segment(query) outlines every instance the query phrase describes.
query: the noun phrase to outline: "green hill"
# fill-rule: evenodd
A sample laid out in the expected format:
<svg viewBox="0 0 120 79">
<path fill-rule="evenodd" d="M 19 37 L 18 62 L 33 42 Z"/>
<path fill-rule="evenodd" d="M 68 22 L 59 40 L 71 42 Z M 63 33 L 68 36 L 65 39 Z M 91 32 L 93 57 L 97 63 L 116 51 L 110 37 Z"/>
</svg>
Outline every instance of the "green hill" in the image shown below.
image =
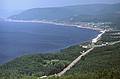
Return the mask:
<svg viewBox="0 0 120 79">
<path fill-rule="evenodd" d="M 94 18 L 92 19 L 99 17 L 105 17 L 106 15 L 106 19 L 108 14 L 110 15 L 110 16 L 114 14 L 115 15 L 120 14 L 120 4 L 91 4 L 89 5 L 83 5 L 69 6 L 61 7 L 45 8 L 35 8 L 24 11 L 21 13 L 17 15 L 14 15 L 8 18 L 16 19 L 31 20 L 35 20 L 33 19 L 39 20 L 43 19 L 50 20 L 71 20 L 69 19 L 73 18 L 73 20 L 77 20 L 78 19 L 80 21 L 86 21 L 88 19 L 89 21 L 91 17 L 91 19 Z"/>
<path fill-rule="evenodd" d="M 66 75 L 59 78 L 49 78 L 52 79 L 120 79 L 120 43 L 112 46 L 111 46 L 99 48 L 97 48 L 91 52 L 81 61 L 74 67 L 69 71 L 66 74 Z"/>
<path fill-rule="evenodd" d="M 9 17 L 10 19 L 25 20 L 44 20 L 48 21 L 65 22 L 69 22 L 71 23 L 82 22 L 80 21 L 85 22 L 112 22 L 112 25 L 110 26 L 117 28 L 117 29 L 119 28 L 120 30 L 120 10 L 119 6 L 120 8 L 120 3 L 116 4 L 97 4 L 81 5 L 71 6 L 59 7 L 43 8 L 37 8 L 29 9 L 20 13 L 21 14 L 14 15 Z"/>
<path fill-rule="evenodd" d="M 95 49 L 91 52 L 81 61 L 76 65 L 71 70 L 67 72 L 65 77 L 68 76 L 68 78 L 70 74 L 74 74 L 73 75 L 71 78 L 68 79 L 72 79 L 72 77 L 74 77 L 76 77 L 73 79 L 119 79 L 120 77 L 120 43 L 112 46 L 103 47 L 101 48 L 97 48 Z"/>
<path fill-rule="evenodd" d="M 26 78 L 26 76 L 30 76 L 39 77 L 43 75 L 51 75 L 59 72 L 64 68 L 78 56 L 80 55 L 80 51 L 86 50 L 82 48 L 78 45 L 76 46 L 72 46 L 63 50 L 61 50 L 61 51 L 57 53 L 47 54 L 43 54 L 31 55 L 19 57 L 15 59 L 14 60 L 0 66 L 0 79 L 20 79 L 25 76 Z"/>
<path fill-rule="evenodd" d="M 14 60 L 0 66 L 0 79 L 36 79 L 44 75 L 52 75 L 61 71 L 62 70 L 71 62 L 77 57 L 80 55 L 80 51 L 84 51 L 87 49 L 83 49 L 81 46 L 77 45 L 76 46 L 72 46 L 68 48 L 64 49 L 57 53 L 48 54 L 44 54 L 30 55 L 19 57 L 15 59 Z M 81 61 L 80 61 L 64 75 L 61 77 L 52 77 L 49 79 L 120 79 L 120 43 L 116 44 L 115 45 L 98 48 L 96 48 L 85 56 L 86 57 L 83 57 Z M 114 32 L 110 32 L 110 33 L 103 36 L 104 39 L 106 39 L 105 36 L 110 36 L 108 35 Z"/>
</svg>

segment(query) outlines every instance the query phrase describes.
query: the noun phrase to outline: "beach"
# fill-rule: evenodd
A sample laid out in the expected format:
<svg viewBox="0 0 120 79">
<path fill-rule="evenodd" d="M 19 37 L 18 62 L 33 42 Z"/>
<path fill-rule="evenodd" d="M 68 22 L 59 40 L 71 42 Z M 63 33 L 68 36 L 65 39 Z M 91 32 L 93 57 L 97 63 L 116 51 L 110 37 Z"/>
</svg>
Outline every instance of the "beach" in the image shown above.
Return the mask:
<svg viewBox="0 0 120 79">
<path fill-rule="evenodd" d="M 98 31 L 102 31 L 104 30 L 100 28 L 88 27 L 84 27 L 80 25 L 72 24 L 64 23 L 60 23 L 49 21 L 35 20 L 18 20 L 8 19 L 4 19 L 4 21 L 12 22 L 16 22 L 29 23 L 44 23 L 57 25 L 70 26 L 81 28 L 89 29 Z"/>
</svg>

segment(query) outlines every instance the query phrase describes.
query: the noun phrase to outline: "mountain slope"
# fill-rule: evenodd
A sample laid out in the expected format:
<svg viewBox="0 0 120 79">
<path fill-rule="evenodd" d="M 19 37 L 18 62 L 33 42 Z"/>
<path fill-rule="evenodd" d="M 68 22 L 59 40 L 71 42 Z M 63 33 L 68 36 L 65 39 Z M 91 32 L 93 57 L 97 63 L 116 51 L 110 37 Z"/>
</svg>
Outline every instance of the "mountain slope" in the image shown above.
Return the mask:
<svg viewBox="0 0 120 79">
<path fill-rule="evenodd" d="M 107 18 L 107 15 L 116 15 L 118 14 L 119 16 L 120 12 L 120 4 L 92 4 L 88 5 L 83 5 L 71 6 L 61 7 L 45 8 L 35 8 L 27 10 L 17 15 L 14 15 L 8 18 L 15 19 L 30 20 L 35 20 L 33 19 L 38 20 L 44 19 L 49 20 L 69 20 L 67 21 L 71 20 L 72 17 L 73 19 L 74 20 L 85 21 L 90 20 L 93 18 L 94 19 L 98 17 L 104 17 L 106 16 Z M 91 19 L 89 19 L 90 17 Z"/>
<path fill-rule="evenodd" d="M 5 79 L 3 78 L 10 79 L 21 79 L 25 76 L 28 76 L 39 77 L 43 75 L 51 75 L 59 72 L 71 62 L 79 55 L 81 54 L 78 52 L 85 50 L 83 49 L 78 45 L 77 46 L 73 46 L 63 50 L 60 51 L 62 52 L 47 54 L 42 54 L 30 55 L 19 57 L 15 59 L 14 60 L 0 66 L 0 79 Z"/>
<path fill-rule="evenodd" d="M 50 79 L 120 79 L 120 43 L 118 44 L 116 44 L 112 46 L 103 47 L 101 48 L 97 48 L 95 49 L 91 52 L 85 57 L 77 64 L 67 72 L 64 76 L 56 78 L 57 77 L 49 78 Z"/>
<path fill-rule="evenodd" d="M 56 53 L 51 54 L 41 55 L 42 54 L 37 55 L 33 55 L 25 56 L 18 58 L 6 64 L 0 66 L 0 79 L 16 79 L 14 78 L 21 79 L 33 79 L 39 77 L 40 77 L 43 75 L 50 75 L 56 73 L 60 71 L 73 60 L 81 53 L 78 52 L 84 50 L 79 48 L 81 47 L 77 46 L 72 46 L 72 47 L 62 50 L 61 53 L 54 54 Z M 83 57 L 81 61 L 72 68 L 63 76 L 59 78 L 51 78 L 54 79 L 90 79 L 119 79 L 120 77 L 120 43 L 114 45 L 105 47 L 97 48 L 90 52 L 87 56 Z"/>
</svg>

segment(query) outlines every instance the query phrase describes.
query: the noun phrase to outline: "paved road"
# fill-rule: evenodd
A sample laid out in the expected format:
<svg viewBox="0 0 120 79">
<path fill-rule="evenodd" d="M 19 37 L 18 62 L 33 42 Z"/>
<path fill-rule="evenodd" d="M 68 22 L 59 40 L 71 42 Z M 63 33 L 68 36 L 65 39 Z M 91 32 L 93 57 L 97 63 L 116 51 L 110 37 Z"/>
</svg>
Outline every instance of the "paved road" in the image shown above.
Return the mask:
<svg viewBox="0 0 120 79">
<path fill-rule="evenodd" d="M 107 44 L 98 45 L 94 45 L 94 47 L 100 47 L 113 45 L 119 43 L 120 43 L 120 41 L 114 41 L 116 42 L 112 42 Z"/>
<path fill-rule="evenodd" d="M 93 50 L 94 48 L 101 47 L 109 45 L 113 45 L 119 43 L 120 43 L 120 41 L 115 41 L 117 42 L 113 42 L 108 44 L 96 45 L 92 46 L 92 48 L 91 48 L 85 52 L 83 53 L 79 52 L 82 54 L 78 57 L 71 63 L 62 71 L 61 72 L 54 75 L 49 76 L 47 77 L 60 76 L 61 76 L 69 70 L 72 68 L 70 67 L 72 67 L 81 60 L 81 58 Z M 42 76 L 43 77 L 37 79 L 45 78 L 48 76 Z"/>
<path fill-rule="evenodd" d="M 113 45 L 119 43 L 120 43 L 120 41 L 115 41 L 117 42 L 113 42 L 108 45 Z"/>
<path fill-rule="evenodd" d="M 103 47 L 109 45 L 113 45 L 117 43 L 120 43 L 120 41 L 115 41 L 117 42 L 113 42 L 108 44 L 96 45 L 92 46 L 92 48 L 91 48 L 85 52 L 83 53 L 70 64 L 62 71 L 61 72 L 57 74 L 57 76 L 61 76 L 69 70 L 70 70 L 71 66 L 72 68 L 77 62 L 78 64 L 78 60 L 79 62 L 83 56 L 84 56 L 95 48 L 99 47 Z"/>
<path fill-rule="evenodd" d="M 65 73 L 72 67 L 79 61 L 81 60 L 81 58 L 94 49 L 94 47 L 90 49 L 83 53 L 70 64 L 62 71 L 61 72 L 57 74 L 57 76 L 61 76 Z"/>
</svg>

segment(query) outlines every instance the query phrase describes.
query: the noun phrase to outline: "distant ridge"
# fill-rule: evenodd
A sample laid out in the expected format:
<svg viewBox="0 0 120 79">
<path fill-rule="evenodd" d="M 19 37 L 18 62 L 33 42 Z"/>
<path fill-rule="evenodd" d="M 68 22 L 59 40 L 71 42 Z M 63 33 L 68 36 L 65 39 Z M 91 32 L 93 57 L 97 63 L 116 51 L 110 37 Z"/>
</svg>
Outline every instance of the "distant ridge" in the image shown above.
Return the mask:
<svg viewBox="0 0 120 79">
<path fill-rule="evenodd" d="M 43 20 L 56 21 L 60 22 L 58 21 L 71 22 L 77 22 L 81 21 L 86 22 L 115 22 L 120 23 L 118 22 L 120 18 L 120 3 L 116 3 L 118 4 L 97 4 L 81 5 L 71 6 L 57 7 L 41 8 L 35 8 L 29 9 L 20 13 L 21 14 L 14 15 L 7 18 L 11 19 L 24 20 Z"/>
</svg>

